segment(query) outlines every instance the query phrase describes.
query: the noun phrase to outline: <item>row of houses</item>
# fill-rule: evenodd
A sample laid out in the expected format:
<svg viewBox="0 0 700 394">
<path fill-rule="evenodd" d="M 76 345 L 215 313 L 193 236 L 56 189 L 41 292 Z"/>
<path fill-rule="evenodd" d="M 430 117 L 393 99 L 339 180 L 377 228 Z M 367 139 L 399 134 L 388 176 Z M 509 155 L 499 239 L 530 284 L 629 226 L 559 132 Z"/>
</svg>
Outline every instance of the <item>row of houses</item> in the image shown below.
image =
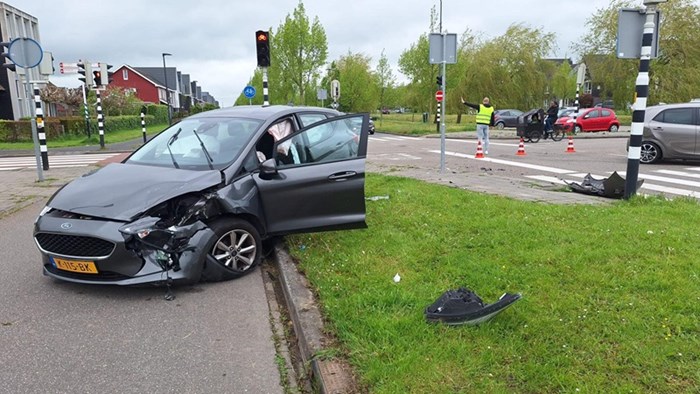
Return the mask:
<svg viewBox="0 0 700 394">
<path fill-rule="evenodd" d="M 118 86 L 133 92 L 142 102 L 159 104 L 167 104 L 169 98 L 171 107 L 175 111 L 189 111 L 192 105 L 209 104 L 220 106 L 216 99 L 206 91 L 188 74 L 183 73 L 174 67 L 136 67 L 128 65 L 122 65 L 113 72 L 113 81 L 107 86 Z M 32 116 L 34 105 L 33 86 L 44 86 L 49 83 L 50 76 L 55 74 L 53 54 L 44 50 L 44 60 L 40 66 L 28 69 L 17 67 L 14 71 L 8 68 L 0 67 L 0 119 L 15 120 Z M 39 25 L 37 18 L 4 2 L 0 2 L 0 42 L 7 42 L 14 38 L 30 38 L 40 43 Z M 51 116 L 58 112 L 54 105 L 47 105 L 44 113 Z M 31 85 L 27 90 L 26 81 L 30 81 Z M 0 58 L 0 64 L 6 61 Z"/>
<path fill-rule="evenodd" d="M 122 65 L 115 70 L 111 81 L 108 86 L 116 86 L 132 91 L 142 102 L 167 104 L 169 98 L 171 107 L 175 111 L 189 111 L 192 105 L 207 104 L 212 104 L 218 107 L 219 103 L 209 92 L 203 91 L 201 86 L 188 74 L 184 74 L 175 67 L 135 67 L 128 65 Z"/>
</svg>

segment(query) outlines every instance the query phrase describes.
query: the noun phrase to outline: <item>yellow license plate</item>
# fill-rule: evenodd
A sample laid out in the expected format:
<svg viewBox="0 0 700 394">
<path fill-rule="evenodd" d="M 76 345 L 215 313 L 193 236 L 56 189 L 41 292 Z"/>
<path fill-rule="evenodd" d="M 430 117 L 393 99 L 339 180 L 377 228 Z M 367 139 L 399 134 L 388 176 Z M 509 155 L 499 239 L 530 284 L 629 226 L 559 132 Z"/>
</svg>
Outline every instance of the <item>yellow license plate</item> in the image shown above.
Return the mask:
<svg viewBox="0 0 700 394">
<path fill-rule="evenodd" d="M 69 260 L 57 258 L 53 258 L 57 268 L 66 271 L 89 274 L 98 274 L 98 271 L 94 262 L 88 261 L 83 261 Z"/>
</svg>

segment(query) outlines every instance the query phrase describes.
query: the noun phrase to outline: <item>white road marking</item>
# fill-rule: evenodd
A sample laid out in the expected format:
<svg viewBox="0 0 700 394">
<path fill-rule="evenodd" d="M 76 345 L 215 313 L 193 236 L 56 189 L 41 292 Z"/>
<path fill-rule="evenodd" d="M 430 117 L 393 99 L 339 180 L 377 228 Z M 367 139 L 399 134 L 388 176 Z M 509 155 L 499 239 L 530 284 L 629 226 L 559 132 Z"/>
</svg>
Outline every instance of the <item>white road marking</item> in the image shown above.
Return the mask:
<svg viewBox="0 0 700 394">
<path fill-rule="evenodd" d="M 658 185 L 644 182 L 641 187 L 642 189 L 664 193 L 685 196 L 689 197 L 700 198 L 700 192 Z M 565 185 L 567 181 L 570 183 L 575 181 L 569 180 L 563 180 L 555 177 L 542 175 L 525 176 L 528 178 L 558 184 Z M 567 176 L 576 176 L 582 178 L 581 174 L 567 174 Z M 605 177 L 599 177 L 593 176 L 599 179 Z"/>
<path fill-rule="evenodd" d="M 526 168 L 534 170 L 542 171 L 560 174 L 569 174 L 574 172 L 574 171 L 551 167 L 531 164 L 490 158 L 488 157 L 476 159 L 474 155 L 470 155 L 454 152 L 445 151 L 445 154 L 452 156 L 477 160 L 518 167 Z M 434 153 L 440 154 L 442 152 L 438 150 L 429 150 L 429 152 Z"/>
<path fill-rule="evenodd" d="M 49 168 L 56 168 L 84 167 L 118 155 L 121 153 L 100 153 L 96 154 L 59 155 L 49 155 Z M 37 163 L 35 156 L 22 156 L 20 157 L 8 157 L 0 158 L 0 171 L 6 171 L 32 167 L 36 167 Z"/>
<path fill-rule="evenodd" d="M 665 170 L 657 170 L 656 173 L 659 173 L 667 175 L 684 176 L 682 177 L 696 178 L 696 179 L 700 178 L 700 174 L 692 174 L 684 172 L 679 171 Z"/>
<path fill-rule="evenodd" d="M 657 181 L 694 187 L 700 187 L 700 182 L 690 181 L 679 179 L 664 177 L 645 174 L 639 174 L 638 176 L 639 178 L 648 179 L 653 181 Z M 627 172 L 619 172 L 620 176 L 625 176 Z"/>
</svg>

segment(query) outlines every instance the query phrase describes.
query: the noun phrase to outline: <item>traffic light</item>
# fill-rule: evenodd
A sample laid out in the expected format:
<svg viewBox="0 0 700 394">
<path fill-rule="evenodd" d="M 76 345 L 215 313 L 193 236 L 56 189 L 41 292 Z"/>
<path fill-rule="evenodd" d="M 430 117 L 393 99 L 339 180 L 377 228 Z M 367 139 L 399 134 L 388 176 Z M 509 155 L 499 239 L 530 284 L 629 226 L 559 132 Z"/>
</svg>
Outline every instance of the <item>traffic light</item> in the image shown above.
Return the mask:
<svg viewBox="0 0 700 394">
<path fill-rule="evenodd" d="M 113 66 L 106 63 L 102 63 L 101 61 L 100 66 L 100 73 L 102 78 L 102 82 L 106 85 L 110 84 L 113 80 L 113 73 L 108 71 Z"/>
<path fill-rule="evenodd" d="M 256 35 L 257 63 L 259 67 L 270 67 L 270 55 L 269 36 L 269 32 L 260 30 L 256 32 Z"/>
<path fill-rule="evenodd" d="M 438 76 L 437 75 L 436 80 L 437 85 L 442 86 L 442 76 Z"/>
<path fill-rule="evenodd" d="M 102 77 L 101 71 L 97 70 L 93 71 L 93 78 L 94 86 L 95 84 L 98 88 L 102 86 Z"/>
<path fill-rule="evenodd" d="M 94 83 L 93 82 L 93 75 L 91 63 L 87 61 L 84 62 L 80 61 L 77 63 L 78 69 L 78 73 L 84 76 L 79 78 L 87 87 L 91 87 Z"/>
<path fill-rule="evenodd" d="M 0 60 L 2 63 L 2 67 L 9 69 L 14 72 L 16 72 L 16 66 L 14 62 L 10 59 L 10 63 L 5 63 L 5 58 L 9 59 L 9 55 L 10 54 L 6 53 L 6 48 L 9 49 L 10 43 L 11 42 L 0 42 L 0 48 L 1 46 L 2 53 L 0 53 Z"/>
</svg>

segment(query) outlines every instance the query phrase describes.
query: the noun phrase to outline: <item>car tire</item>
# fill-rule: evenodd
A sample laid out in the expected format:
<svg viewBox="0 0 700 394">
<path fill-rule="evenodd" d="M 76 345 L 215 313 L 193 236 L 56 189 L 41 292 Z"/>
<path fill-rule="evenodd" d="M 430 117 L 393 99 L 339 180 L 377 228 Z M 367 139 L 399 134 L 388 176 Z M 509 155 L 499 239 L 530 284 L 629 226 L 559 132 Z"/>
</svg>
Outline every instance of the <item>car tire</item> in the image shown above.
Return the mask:
<svg viewBox="0 0 700 394">
<path fill-rule="evenodd" d="M 496 123 L 495 127 L 497 128 L 495 129 L 501 130 L 505 128 L 505 126 L 504 122 L 498 122 L 499 123 Z"/>
<path fill-rule="evenodd" d="M 660 147 L 654 143 L 646 141 L 642 141 L 641 148 L 640 162 L 644 164 L 652 164 L 660 161 L 662 157 L 662 153 Z"/>
<path fill-rule="evenodd" d="M 202 279 L 209 281 L 220 281 L 229 280 L 241 277 L 253 271 L 259 265 L 262 258 L 262 242 L 257 228 L 245 220 L 238 218 L 224 218 L 212 222 L 209 227 L 215 234 L 215 239 L 209 249 L 206 263 L 202 273 Z"/>
<path fill-rule="evenodd" d="M 573 129 L 574 134 L 577 134 L 583 131 L 583 130 L 580 125 L 575 125 Z"/>
<path fill-rule="evenodd" d="M 614 124 L 610 126 L 609 129 L 610 132 L 615 132 L 619 131 L 619 126 L 615 124 Z"/>
</svg>

